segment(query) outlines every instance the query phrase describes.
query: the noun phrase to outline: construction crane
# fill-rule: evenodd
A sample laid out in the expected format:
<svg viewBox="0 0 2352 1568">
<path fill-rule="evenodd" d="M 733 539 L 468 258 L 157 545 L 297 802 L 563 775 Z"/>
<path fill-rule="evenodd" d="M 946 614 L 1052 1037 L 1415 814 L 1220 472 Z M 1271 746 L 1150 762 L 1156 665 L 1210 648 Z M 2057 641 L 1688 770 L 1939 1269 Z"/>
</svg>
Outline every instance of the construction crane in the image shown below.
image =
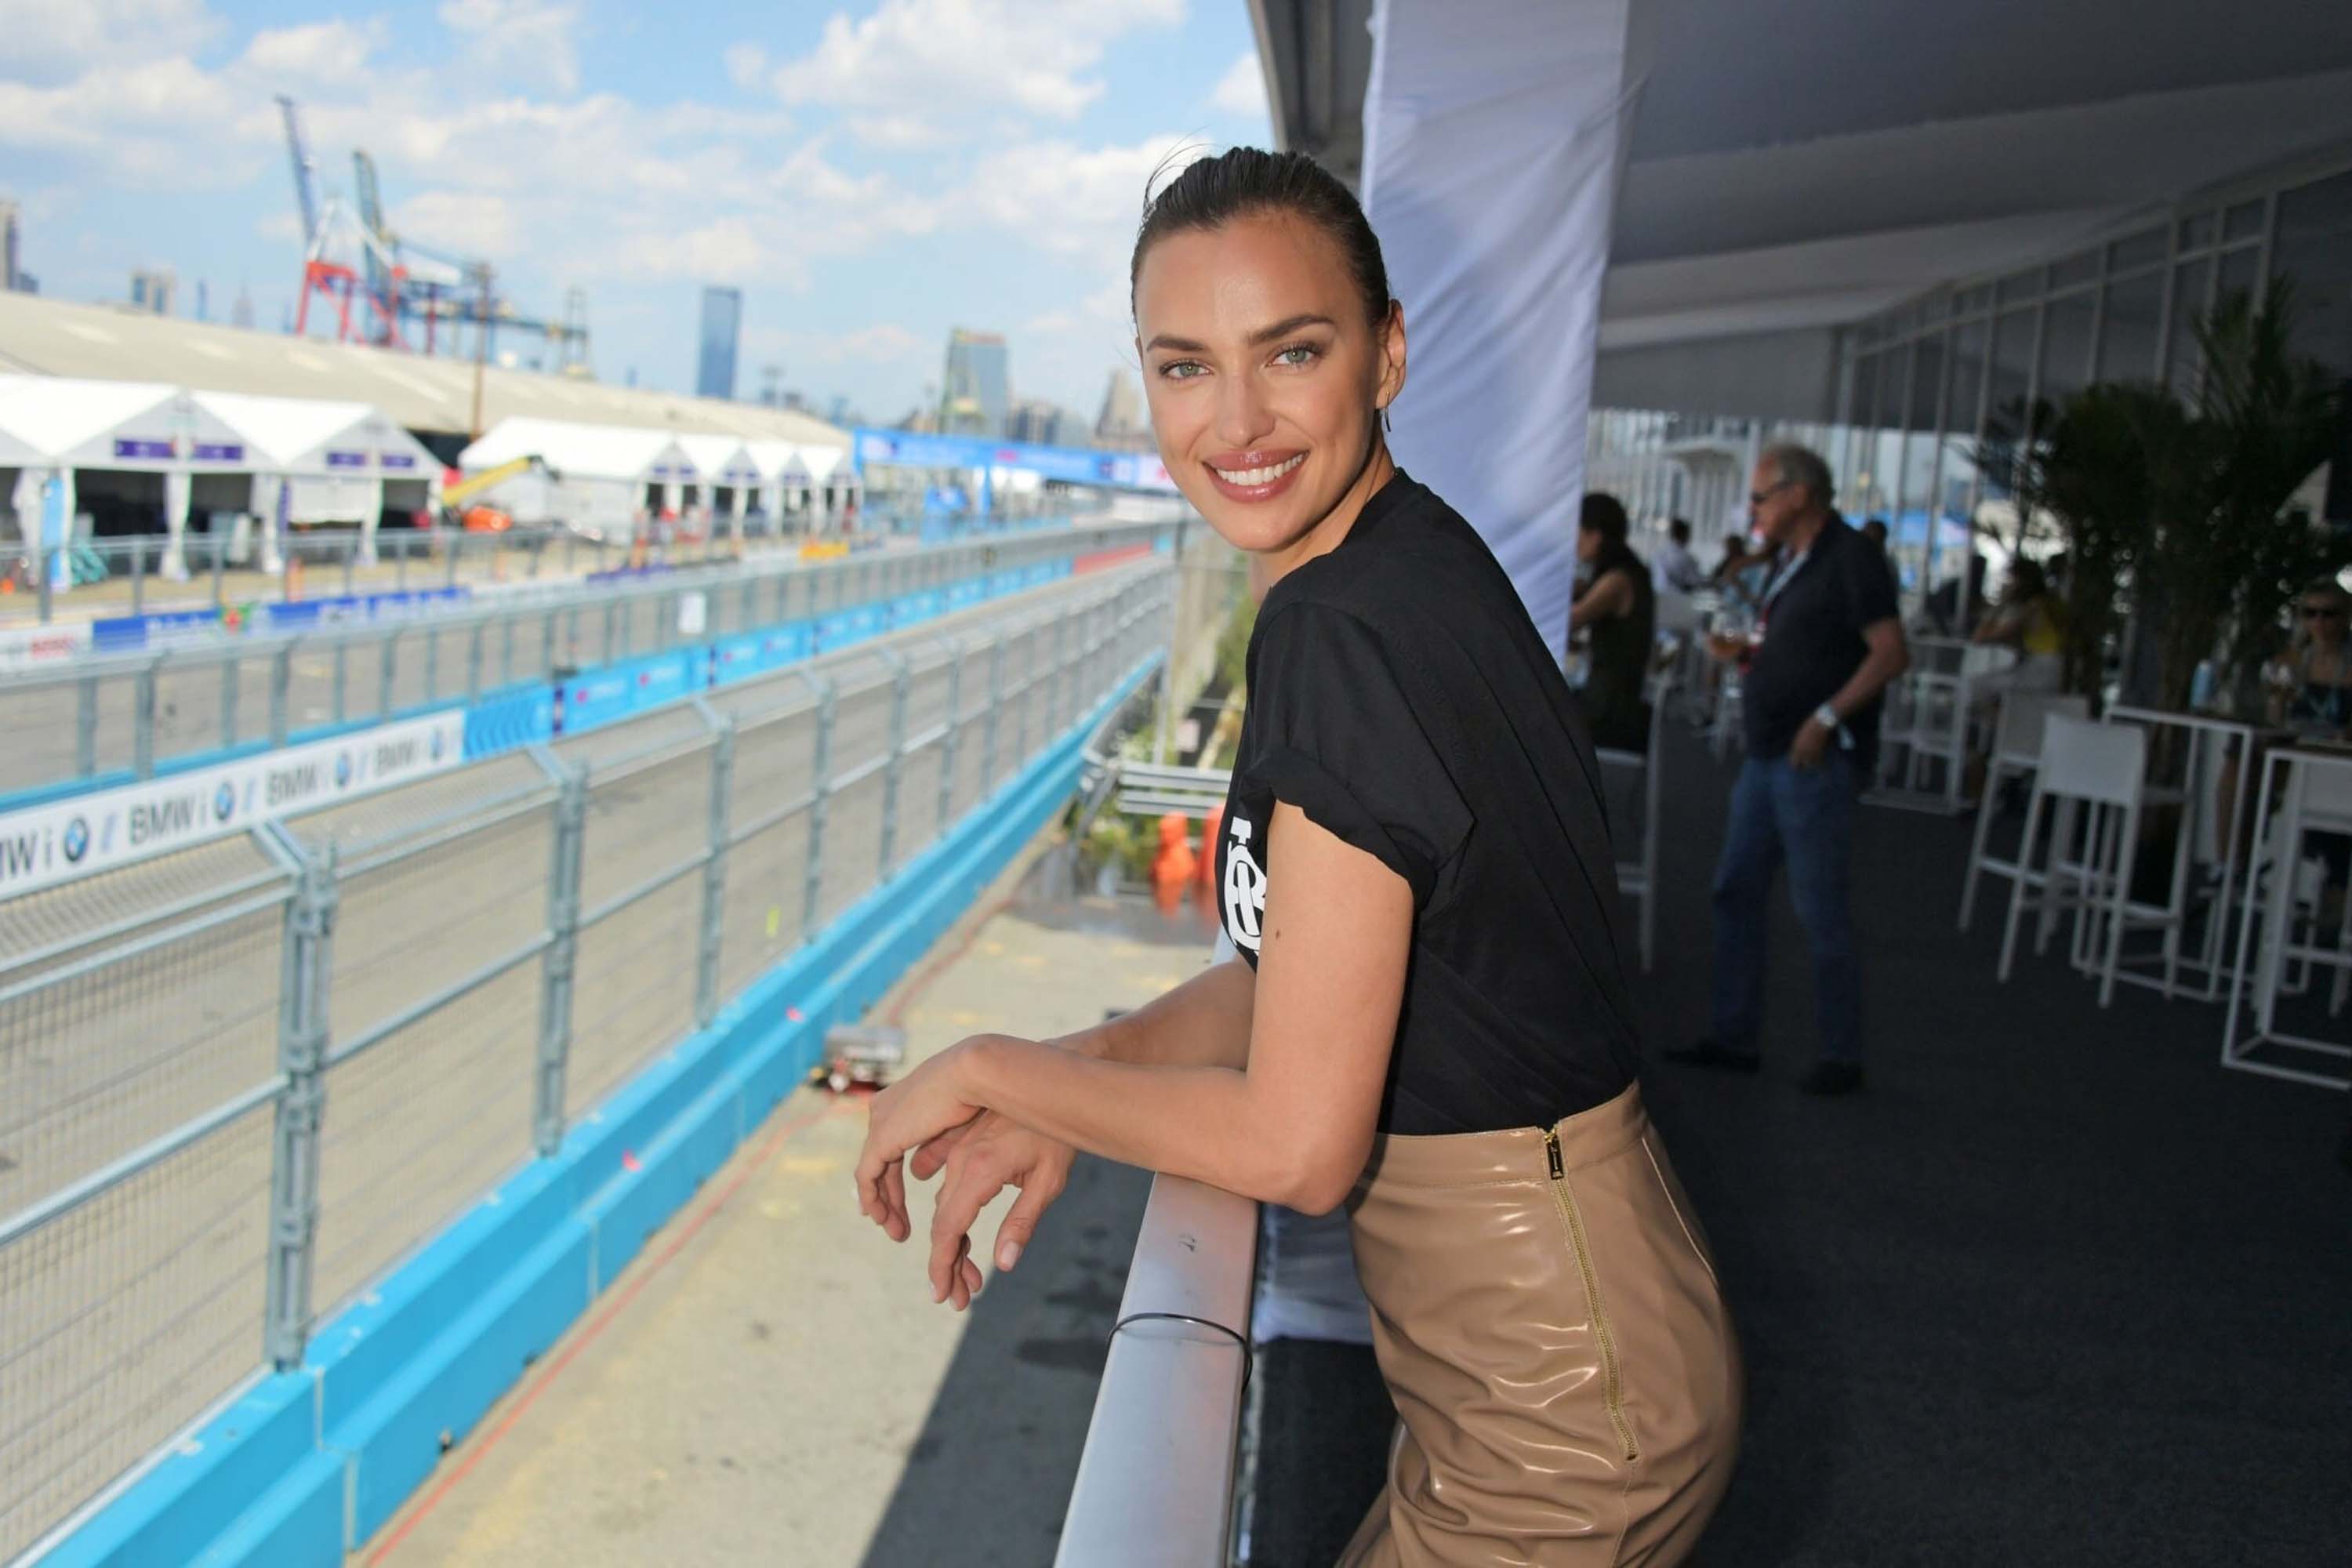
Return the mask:
<svg viewBox="0 0 2352 1568">
<path fill-rule="evenodd" d="M 585 294 L 575 287 L 567 296 L 564 320 L 560 323 L 535 318 L 496 294 L 489 263 L 445 254 L 397 235 L 387 219 L 374 162 L 363 149 L 353 152 L 355 212 L 331 197 L 321 208 L 314 192 L 310 154 L 295 100 L 278 95 L 303 223 L 304 276 L 294 331 L 304 335 L 312 295 L 328 299 L 336 310 L 337 340 L 406 348 L 405 323 L 423 322 L 425 354 L 440 350 L 445 327 L 448 352 L 458 351 L 458 329 L 470 323 L 476 331 L 473 356 L 478 363 L 493 359 L 499 330 L 539 334 L 557 348 L 558 370 L 581 376 L 589 372 Z M 361 268 L 335 257 L 353 255 Z"/>
<path fill-rule="evenodd" d="M 302 225 L 302 241 L 307 250 L 318 233 L 319 217 L 312 180 L 313 163 L 309 153 L 296 103 L 289 96 L 280 94 L 275 100 L 280 107 L 291 159 L 296 191 Z"/>
</svg>

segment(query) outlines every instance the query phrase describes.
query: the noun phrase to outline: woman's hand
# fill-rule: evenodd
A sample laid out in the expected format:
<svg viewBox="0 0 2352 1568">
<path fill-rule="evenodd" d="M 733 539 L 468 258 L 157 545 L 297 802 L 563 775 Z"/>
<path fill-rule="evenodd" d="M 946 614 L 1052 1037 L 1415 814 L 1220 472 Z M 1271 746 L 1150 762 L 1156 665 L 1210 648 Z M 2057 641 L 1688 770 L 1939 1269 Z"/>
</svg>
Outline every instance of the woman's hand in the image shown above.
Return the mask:
<svg viewBox="0 0 2352 1568">
<path fill-rule="evenodd" d="M 982 1108 L 968 1100 L 963 1083 L 971 1049 L 992 1037 L 972 1037 L 929 1058 L 905 1078 L 877 1094 L 870 1102 L 868 1133 L 855 1172 L 860 1211 L 883 1227 L 894 1241 L 903 1241 L 912 1233 L 905 1196 L 903 1160 L 908 1152 L 971 1121 Z"/>
<path fill-rule="evenodd" d="M 936 1298 L 962 1310 L 981 1287 L 981 1275 L 971 1257 L 970 1232 L 981 1211 L 1010 1184 L 1021 1193 L 998 1231 L 993 1260 L 998 1273 L 1009 1271 L 1034 1236 L 1038 1218 L 1065 1189 L 1076 1152 L 1071 1145 L 1044 1136 L 992 1110 L 917 1148 L 908 1161 L 908 1171 L 919 1181 L 945 1170 L 932 1220 L 929 1272 Z"/>
</svg>

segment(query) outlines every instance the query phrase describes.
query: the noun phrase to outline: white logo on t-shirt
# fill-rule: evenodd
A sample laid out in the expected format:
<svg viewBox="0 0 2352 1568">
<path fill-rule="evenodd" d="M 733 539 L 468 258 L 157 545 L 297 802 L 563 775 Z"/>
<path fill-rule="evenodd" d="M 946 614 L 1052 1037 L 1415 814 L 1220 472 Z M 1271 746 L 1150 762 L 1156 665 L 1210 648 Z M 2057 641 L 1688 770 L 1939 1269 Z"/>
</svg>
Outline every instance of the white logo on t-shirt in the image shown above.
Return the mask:
<svg viewBox="0 0 2352 1568">
<path fill-rule="evenodd" d="M 1247 848 L 1253 824 L 1237 816 L 1228 819 L 1229 849 L 1223 879 L 1223 904 L 1226 931 L 1236 946 L 1256 952 L 1260 940 L 1260 921 L 1265 897 L 1265 874 Z"/>
</svg>

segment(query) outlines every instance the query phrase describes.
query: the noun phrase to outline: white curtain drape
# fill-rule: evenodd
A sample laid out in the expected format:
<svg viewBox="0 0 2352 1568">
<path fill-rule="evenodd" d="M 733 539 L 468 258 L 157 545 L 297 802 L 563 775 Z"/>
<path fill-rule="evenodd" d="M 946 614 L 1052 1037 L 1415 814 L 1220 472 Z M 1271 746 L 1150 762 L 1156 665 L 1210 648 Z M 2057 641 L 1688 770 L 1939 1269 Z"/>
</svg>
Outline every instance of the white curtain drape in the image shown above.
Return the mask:
<svg viewBox="0 0 2352 1568">
<path fill-rule="evenodd" d="M 1363 202 L 1382 243 L 1392 293 L 1403 304 L 1409 348 L 1408 386 L 1394 406 L 1391 445 L 1401 464 L 1460 511 L 1490 543 L 1556 656 L 1564 651 L 1601 286 L 1635 92 L 1628 84 L 1628 0 L 1381 0 L 1373 16 L 1373 57 L 1364 113 Z"/>
</svg>

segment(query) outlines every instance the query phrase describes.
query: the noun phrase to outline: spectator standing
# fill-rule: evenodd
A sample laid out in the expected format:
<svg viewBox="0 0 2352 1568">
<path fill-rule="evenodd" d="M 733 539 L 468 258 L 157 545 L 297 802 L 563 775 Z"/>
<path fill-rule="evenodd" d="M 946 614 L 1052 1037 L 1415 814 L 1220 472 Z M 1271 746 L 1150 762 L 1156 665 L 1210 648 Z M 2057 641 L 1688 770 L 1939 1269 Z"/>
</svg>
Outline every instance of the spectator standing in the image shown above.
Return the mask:
<svg viewBox="0 0 2352 1568">
<path fill-rule="evenodd" d="M 1643 690 L 1654 643 L 1654 597 L 1652 578 L 1628 543 L 1629 521 L 1622 503 L 1607 492 L 1588 492 L 1581 502 L 1578 539 L 1578 559 L 1588 573 L 1588 584 L 1570 608 L 1570 636 L 1584 638 L 1591 657 L 1581 697 L 1594 745 L 1605 749 L 1646 752 L 1648 716 Z"/>
<path fill-rule="evenodd" d="M 1759 1067 L 1767 953 L 1766 905 L 1777 870 L 1785 858 L 1793 900 L 1812 952 L 1821 1057 L 1802 1085 L 1810 1093 L 1843 1094 L 1863 1084 L 1859 969 L 1849 908 L 1849 873 L 1854 799 L 1873 772 L 1882 692 L 1909 662 L 1894 589 L 1880 555 L 1831 510 L 1832 479 L 1820 456 L 1800 446 L 1768 447 L 1754 472 L 1749 500 L 1759 533 L 1784 557 L 1759 597 L 1758 631 L 1751 639 L 1715 639 L 1710 647 L 1718 658 L 1748 658 L 1742 700 L 1747 754 L 1731 795 L 1726 840 L 1714 885 L 1716 943 L 1712 1036 L 1666 1053 L 1669 1060 L 1748 1072 Z"/>
<path fill-rule="evenodd" d="M 1686 520 L 1676 518 L 1669 521 L 1667 542 L 1654 555 L 1650 568 L 1654 591 L 1658 594 L 1689 595 L 1706 581 L 1706 576 L 1688 549 L 1692 527 Z"/>
</svg>

